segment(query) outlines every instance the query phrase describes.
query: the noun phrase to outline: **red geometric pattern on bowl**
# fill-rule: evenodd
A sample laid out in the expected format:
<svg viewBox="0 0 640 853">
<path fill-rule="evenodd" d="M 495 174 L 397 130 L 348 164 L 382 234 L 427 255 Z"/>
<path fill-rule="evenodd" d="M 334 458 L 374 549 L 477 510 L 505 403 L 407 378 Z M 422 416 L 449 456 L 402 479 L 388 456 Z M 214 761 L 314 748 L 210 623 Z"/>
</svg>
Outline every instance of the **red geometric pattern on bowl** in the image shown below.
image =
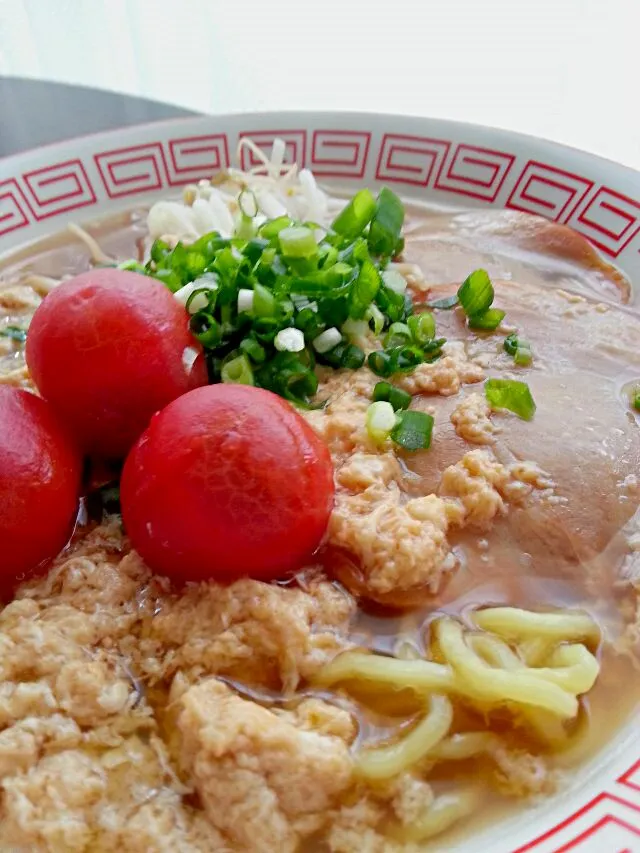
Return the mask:
<svg viewBox="0 0 640 853">
<path fill-rule="evenodd" d="M 630 789 L 635 794 L 640 794 L 640 759 L 634 765 L 621 776 L 618 780 L 620 784 Z"/>
<path fill-rule="evenodd" d="M 491 202 L 495 201 L 516 158 L 510 154 L 489 149 L 464 144 L 460 144 L 455 149 L 453 156 L 439 171 L 435 185 L 437 189 L 461 194 L 478 199 Z"/>
<path fill-rule="evenodd" d="M 602 792 L 573 814 L 532 841 L 518 848 L 512 853 L 569 853 L 640 853 L 640 801 L 633 802 L 628 798 L 615 793 Z"/>
<path fill-rule="evenodd" d="M 167 185 L 167 168 L 163 149 L 159 141 L 136 146 L 103 152 L 95 155 L 94 159 L 108 196 L 113 198 L 154 191 Z"/>
<path fill-rule="evenodd" d="M 84 166 L 79 159 L 75 159 L 27 172 L 22 176 L 30 198 L 30 207 L 36 220 L 40 220 L 79 208 L 94 204 L 96 200 L 96 196 Z"/>
<path fill-rule="evenodd" d="M 11 179 L 0 182 L 0 236 L 5 235 L 15 230 L 23 227 L 29 224 L 29 219 L 25 211 L 28 209 L 28 204 L 15 179 Z"/>
<path fill-rule="evenodd" d="M 387 133 L 383 137 L 377 161 L 375 176 L 376 180 L 394 182 L 423 187 L 430 185 L 432 176 L 440 170 L 449 151 L 451 143 L 445 140 Z"/>
<path fill-rule="evenodd" d="M 569 225 L 589 239 L 591 243 L 613 257 L 617 257 L 640 230 L 640 203 L 602 186 L 582 210 L 575 211 L 567 221 Z"/>
<path fill-rule="evenodd" d="M 285 143 L 285 151 L 284 162 L 290 164 L 297 163 L 302 168 L 306 163 L 306 146 L 307 134 L 306 130 L 289 130 L 243 131 L 239 133 L 239 138 L 249 137 L 269 158 L 273 143 L 276 138 L 282 139 Z M 240 164 L 243 172 L 261 164 L 248 149 L 243 147 L 240 157 Z"/>
<path fill-rule="evenodd" d="M 225 169 L 230 165 L 228 145 L 226 134 L 213 134 L 204 136 L 190 137 L 170 140 L 168 144 L 169 151 L 168 164 L 168 176 L 170 185 L 180 185 L 209 178 L 218 171 Z"/>
<path fill-rule="evenodd" d="M 371 139 L 371 133 L 365 132 L 342 130 L 317 130 L 313 132 L 310 159 L 308 166 L 317 175 L 328 177 L 339 177 L 362 178 L 365 173 Z"/>
<path fill-rule="evenodd" d="M 520 175 L 506 203 L 507 207 L 533 214 L 539 215 L 554 221 L 563 221 L 563 216 L 568 218 L 594 185 L 592 181 L 568 172 L 530 159 Z"/>
</svg>

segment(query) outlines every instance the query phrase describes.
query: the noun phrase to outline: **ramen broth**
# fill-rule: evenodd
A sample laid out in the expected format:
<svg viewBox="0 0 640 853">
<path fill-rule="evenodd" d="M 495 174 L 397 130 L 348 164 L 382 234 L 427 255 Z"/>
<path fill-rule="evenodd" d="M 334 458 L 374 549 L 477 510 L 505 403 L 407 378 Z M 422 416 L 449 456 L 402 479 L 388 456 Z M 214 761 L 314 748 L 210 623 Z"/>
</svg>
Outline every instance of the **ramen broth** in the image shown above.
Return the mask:
<svg viewBox="0 0 640 853">
<path fill-rule="evenodd" d="M 507 517 L 496 520 L 489 531 L 463 530 L 452 537 L 460 567 L 438 595 L 417 609 L 401 612 L 363 604 L 353 628 L 353 639 L 365 648 L 402 656 L 438 655 L 429 630 L 435 615 L 446 612 L 465 620 L 473 607 L 501 604 L 528 609 L 578 607 L 590 613 L 603 629 L 607 641 L 598 651 L 601 675 L 582 705 L 572 748 L 557 755 L 558 766 L 588 759 L 607 743 L 640 702 L 640 677 L 630 656 L 616 652 L 613 645 L 624 629 L 621 613 L 629 615 L 634 604 L 627 588 L 616 582 L 628 553 L 628 526 L 639 505 L 640 433 L 622 389 L 640 377 L 640 325 L 624 279 L 614 275 L 552 226 L 531 230 L 527 221 L 506 213 L 431 209 L 417 205 L 409 208 L 405 258 L 418 265 L 430 286 L 429 299 L 450 294 L 472 269 L 483 266 L 497 283 L 496 303 L 507 310 L 507 323 L 521 327 L 534 348 L 536 365 L 529 380 L 538 406 L 534 428 L 514 418 L 504 419 L 495 450 L 497 457 L 533 459 L 555 482 L 557 502 L 544 510 L 536 505 L 512 509 Z M 29 274 L 63 278 L 91 268 L 90 254 L 82 242 L 67 232 L 30 246 L 0 262 L 0 287 L 17 284 Z M 440 472 L 463 455 L 466 443 L 453 431 L 448 416 L 459 401 L 458 397 L 424 397 L 418 404 L 436 415 L 436 430 L 431 450 L 405 460 L 404 490 L 416 495 L 434 492 Z M 412 720 L 420 709 L 411 691 L 386 692 L 355 685 L 349 699 L 324 691 L 357 715 L 360 724 L 359 743 L 374 743 L 398 734 L 398 726 Z M 86 229 L 113 260 L 143 259 L 148 246 L 144 210 L 91 223 Z M 591 345 L 579 325 L 570 323 L 567 313 L 583 304 L 575 296 L 603 304 L 597 317 L 622 318 L 624 342 L 637 341 L 636 352 Z M 424 850 L 446 850 L 519 802 L 493 792 L 480 813 L 426 845 Z M 474 760 L 438 764 L 428 777 L 436 792 L 452 782 L 495 772 L 488 761 Z M 454 702 L 456 719 L 465 720 L 464 730 L 481 731 L 487 726 L 482 716 Z M 15 344 L 0 352 L 0 371 L 17 370 L 24 364 L 20 347 Z M 454 338 L 465 329 L 454 312 L 438 314 L 439 333 Z M 509 737 L 512 743 L 541 753 L 546 749 L 524 726 Z M 0 308 L 0 327 L 25 324 L 25 315 Z M 471 346 L 495 355 L 496 339 L 480 335 Z M 505 729 L 500 714 L 490 714 L 489 726 L 498 733 Z M 541 294 L 558 309 L 536 309 L 536 294 Z M 258 690 L 248 694 L 269 706 L 276 698 Z"/>
</svg>

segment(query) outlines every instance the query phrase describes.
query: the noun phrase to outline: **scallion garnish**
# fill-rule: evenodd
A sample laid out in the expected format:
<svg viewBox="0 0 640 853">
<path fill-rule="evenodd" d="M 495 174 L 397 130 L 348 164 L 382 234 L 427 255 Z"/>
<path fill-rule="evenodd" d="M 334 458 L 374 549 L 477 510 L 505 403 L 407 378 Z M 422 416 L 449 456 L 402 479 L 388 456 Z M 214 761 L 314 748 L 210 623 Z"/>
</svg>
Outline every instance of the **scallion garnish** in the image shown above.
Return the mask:
<svg viewBox="0 0 640 853">
<path fill-rule="evenodd" d="M 318 246 L 316 240 L 312 231 L 304 226 L 289 226 L 279 231 L 278 236 L 281 249 L 283 256 L 288 259 L 309 259 L 318 256 Z"/>
<path fill-rule="evenodd" d="M 507 336 L 504 341 L 503 346 L 504 350 L 510 355 L 514 356 L 519 344 L 519 340 L 517 335 L 514 333 Z"/>
<path fill-rule="evenodd" d="M 263 285 L 256 283 L 254 287 L 254 294 L 252 310 L 256 317 L 271 317 L 275 316 L 276 302 L 273 292 Z"/>
<path fill-rule="evenodd" d="M 227 361 L 222 367 L 221 372 L 221 382 L 228 383 L 250 385 L 254 384 L 253 370 L 246 355 L 240 355 Z"/>
<path fill-rule="evenodd" d="M 459 299 L 457 294 L 451 296 L 431 301 L 427 303 L 427 307 L 433 309 L 448 310 L 456 307 L 459 303 Z"/>
<path fill-rule="evenodd" d="M 376 443 L 381 443 L 388 439 L 392 431 L 396 425 L 396 417 L 392 405 L 387 401 L 376 401 L 369 405 L 366 415 L 366 426 L 369 437 Z"/>
<path fill-rule="evenodd" d="M 411 394 L 384 381 L 375 384 L 372 400 L 376 402 L 382 401 L 389 402 L 395 411 L 407 409 L 411 402 Z"/>
<path fill-rule="evenodd" d="M 518 346 L 514 355 L 514 362 L 519 366 L 529 366 L 532 362 L 532 353 L 531 349 L 527 346 Z"/>
<path fill-rule="evenodd" d="M 457 296 L 461 306 L 468 317 L 481 314 L 491 306 L 494 298 L 494 292 L 492 284 L 488 274 L 484 269 L 478 269 L 473 272 L 467 277 L 458 290 Z"/>
<path fill-rule="evenodd" d="M 633 393 L 632 398 L 632 406 L 636 411 L 640 411 L 640 388 L 636 388 Z"/>
<path fill-rule="evenodd" d="M 393 441 L 407 451 L 427 450 L 430 446 L 434 422 L 434 418 L 427 413 L 418 411 L 401 411 L 396 414 L 397 422 L 390 435 Z"/>
<path fill-rule="evenodd" d="M 436 329 L 435 319 L 432 313 L 428 312 L 424 312 L 419 314 L 413 315 L 408 318 L 407 323 L 414 341 L 418 345 L 424 345 L 434 338 Z"/>
<path fill-rule="evenodd" d="M 0 335 L 19 343 L 25 343 L 27 336 L 27 331 L 17 326 L 10 325 L 0 330 Z"/>
<path fill-rule="evenodd" d="M 471 273 L 459 288 L 457 294 L 460 304 L 468 318 L 468 324 L 470 328 L 481 330 L 492 331 L 498 327 L 505 316 L 505 312 L 491 307 L 494 297 L 494 289 L 488 274 L 484 269 L 478 269 Z"/>
<path fill-rule="evenodd" d="M 529 387 L 526 383 L 517 380 L 503 379 L 490 379 L 485 382 L 485 396 L 492 409 L 507 409 L 525 420 L 531 420 L 536 410 L 536 405 L 531 394 Z"/>
<path fill-rule="evenodd" d="M 404 219 L 404 208 L 399 198 L 389 189 L 383 187 L 379 193 L 375 210 L 368 235 L 368 245 L 372 254 L 376 256 L 393 257 L 397 253 Z"/>
<path fill-rule="evenodd" d="M 363 189 L 355 195 L 333 221 L 331 228 L 335 233 L 349 240 L 353 240 L 361 235 L 373 217 L 377 206 L 376 199 L 368 189 Z"/>
<path fill-rule="evenodd" d="M 505 311 L 494 308 L 490 308 L 479 314 L 469 316 L 468 321 L 469 327 L 473 329 L 492 331 L 497 328 L 505 317 Z"/>
<path fill-rule="evenodd" d="M 515 363 L 520 366 L 527 366 L 531 364 L 532 360 L 532 352 L 530 343 L 527 340 L 520 338 L 514 333 L 506 337 L 503 345 L 506 352 L 513 356 Z"/>
<path fill-rule="evenodd" d="M 250 382 L 278 393 L 300 406 L 308 406 L 319 385 L 314 371 L 316 360 L 332 367 L 355 370 L 363 365 L 372 332 L 383 348 L 369 355 L 369 365 L 382 376 L 411 371 L 422 362 L 439 359 L 444 338 L 435 339 L 435 320 L 429 312 L 414 316 L 411 294 L 398 270 L 386 268 L 389 260 L 402 249 L 403 206 L 391 190 L 381 190 L 377 199 L 366 189 L 353 196 L 327 232 L 310 222 L 298 222 L 285 215 L 256 226 L 257 204 L 253 193 L 243 192 L 238 199 L 240 222 L 235 237 L 224 238 L 214 231 L 189 244 L 178 243 L 173 249 L 163 240 L 154 241 L 144 272 L 163 282 L 189 311 L 191 331 L 203 345 L 212 381 Z M 394 389 L 393 405 L 399 409 L 408 404 L 398 389 Z"/>
<path fill-rule="evenodd" d="M 385 336 L 384 340 L 385 348 L 403 345 L 412 342 L 412 334 L 408 325 L 401 322 L 396 322 L 391 324 Z"/>
</svg>

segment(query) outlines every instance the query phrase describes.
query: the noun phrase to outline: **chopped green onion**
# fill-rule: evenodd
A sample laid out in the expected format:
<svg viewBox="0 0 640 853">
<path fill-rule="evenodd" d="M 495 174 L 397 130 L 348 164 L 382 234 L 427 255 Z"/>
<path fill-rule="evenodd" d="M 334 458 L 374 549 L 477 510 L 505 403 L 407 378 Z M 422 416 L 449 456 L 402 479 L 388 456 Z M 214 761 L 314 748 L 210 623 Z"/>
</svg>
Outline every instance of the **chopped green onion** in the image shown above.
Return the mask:
<svg viewBox="0 0 640 853">
<path fill-rule="evenodd" d="M 431 301 L 427 303 L 427 307 L 434 309 L 447 310 L 454 308 L 459 304 L 459 299 L 457 294 L 451 296 Z"/>
<path fill-rule="evenodd" d="M 350 311 L 350 316 L 354 319 L 360 319 L 364 317 L 367 310 L 372 303 L 381 285 L 381 279 L 379 274 L 373 263 L 369 259 L 365 259 L 361 267 L 353 288 Z"/>
<path fill-rule="evenodd" d="M 376 383 L 374 388 L 373 397 L 374 402 L 382 401 L 389 402 L 395 411 L 407 409 L 411 402 L 411 395 L 407 392 L 387 382 L 383 381 Z"/>
<path fill-rule="evenodd" d="M 407 320 L 407 324 L 410 330 L 414 342 L 419 345 L 423 345 L 434 338 L 436 329 L 435 319 L 432 313 L 428 312 L 424 312 L 419 314 L 409 316 Z"/>
<path fill-rule="evenodd" d="M 240 215 L 237 220 L 234 230 L 234 237 L 243 240 L 250 241 L 255 235 L 255 228 L 253 220 L 249 217 L 242 215 Z"/>
<path fill-rule="evenodd" d="M 305 341 L 303 332 L 295 328 L 286 328 L 279 331 L 275 337 L 274 342 L 274 346 L 278 351 L 295 352 L 301 352 L 305 347 Z"/>
<path fill-rule="evenodd" d="M 254 287 L 253 312 L 257 317 L 268 318 L 273 317 L 275 313 L 275 298 L 272 292 L 263 285 L 256 283 Z"/>
<path fill-rule="evenodd" d="M 412 340 L 412 334 L 408 325 L 400 322 L 396 322 L 391 324 L 384 339 L 385 348 L 396 346 L 400 346 L 406 344 Z"/>
<path fill-rule="evenodd" d="M 189 327 L 195 338 L 206 348 L 214 348 L 222 341 L 222 330 L 221 326 L 215 318 L 205 310 L 196 312 L 190 319 Z"/>
<path fill-rule="evenodd" d="M 341 332 L 352 341 L 359 342 L 363 340 L 366 340 L 369 329 L 368 323 L 364 320 L 354 320 L 350 318 L 341 326 Z"/>
<path fill-rule="evenodd" d="M 368 243 L 370 251 L 377 256 L 393 257 L 397 252 L 405 213 L 403 204 L 393 192 L 384 186 L 378 194 L 377 204 L 370 227 L 368 237 Z"/>
<path fill-rule="evenodd" d="M 396 424 L 396 417 L 392 405 L 386 401 L 378 401 L 370 404 L 367 410 L 366 417 L 366 426 L 369 437 L 376 443 L 382 443 L 387 440 Z"/>
<path fill-rule="evenodd" d="M 633 407 L 636 411 L 640 411 L 640 388 L 636 388 L 633 394 L 632 403 Z"/>
<path fill-rule="evenodd" d="M 514 356 L 520 343 L 517 335 L 514 333 L 507 336 L 504 341 L 503 346 L 505 351 L 510 355 Z"/>
<path fill-rule="evenodd" d="M 242 340 L 240 344 L 240 350 L 250 358 L 255 364 L 263 364 L 266 358 L 266 350 L 262 345 L 252 338 L 247 337 Z"/>
<path fill-rule="evenodd" d="M 369 189 L 363 189 L 356 194 L 334 220 L 331 226 L 332 230 L 346 239 L 353 240 L 360 236 L 375 214 L 377 205 L 376 200 Z"/>
<path fill-rule="evenodd" d="M 386 287 L 387 287 L 397 293 L 402 294 L 406 291 L 408 284 L 406 279 L 396 270 L 391 270 L 387 269 L 382 274 L 382 279 Z"/>
<path fill-rule="evenodd" d="M 430 447 L 434 422 L 434 418 L 427 413 L 418 411 L 402 411 L 397 414 L 398 422 L 391 432 L 391 437 L 393 441 L 407 451 L 425 450 Z"/>
<path fill-rule="evenodd" d="M 335 327 L 331 327 L 323 332 L 313 340 L 312 344 L 314 349 L 321 354 L 327 353 L 342 341 L 342 336 L 339 330 Z"/>
<path fill-rule="evenodd" d="M 278 236 L 281 249 L 283 255 L 288 258 L 295 258 L 308 259 L 318 255 L 318 246 L 312 231 L 302 226 L 291 226 L 283 229 L 279 232 Z"/>
<path fill-rule="evenodd" d="M 240 288 L 238 292 L 237 305 L 237 309 L 238 313 L 249 312 L 253 311 L 255 295 L 253 290 L 244 288 Z"/>
<path fill-rule="evenodd" d="M 335 367 L 356 370 L 363 366 L 365 358 L 364 352 L 360 347 L 344 342 L 343 341 L 323 356 L 325 362 Z"/>
<path fill-rule="evenodd" d="M 156 239 L 152 244 L 150 252 L 150 258 L 154 263 L 159 264 L 171 253 L 171 249 L 168 243 L 160 239 Z"/>
<path fill-rule="evenodd" d="M 382 377 L 387 377 L 391 375 L 393 371 L 393 367 L 391 357 L 388 353 L 383 350 L 379 350 L 370 353 L 367 359 L 368 366 L 372 371 L 375 374 Z"/>
<path fill-rule="evenodd" d="M 529 387 L 526 383 L 517 380 L 503 379 L 490 379 L 485 382 L 485 394 L 488 402 L 493 409 L 507 409 L 525 420 L 531 420 L 536 410 L 536 405 L 531 394 Z"/>
<path fill-rule="evenodd" d="M 135 259 L 131 259 L 117 264 L 117 269 L 136 272 L 145 275 L 146 273 L 146 267 Z"/>
<path fill-rule="evenodd" d="M 492 331 L 497 328 L 505 317 L 505 311 L 494 308 L 490 308 L 479 314 L 475 314 L 468 317 L 468 324 L 470 328 L 474 329 Z"/>
<path fill-rule="evenodd" d="M 505 338 L 503 345 L 506 352 L 513 356 L 515 363 L 520 366 L 527 366 L 531 364 L 533 358 L 530 344 L 527 340 L 519 338 L 516 334 L 511 334 Z"/>
<path fill-rule="evenodd" d="M 282 230 L 295 224 L 288 216 L 281 216 L 266 222 L 258 229 L 259 236 L 269 240 L 276 238 Z"/>
<path fill-rule="evenodd" d="M 478 269 L 471 273 L 459 288 L 457 293 L 459 301 L 465 313 L 469 317 L 481 314 L 487 310 L 492 304 L 494 297 L 494 292 L 492 284 L 488 274 L 484 269 Z"/>
<path fill-rule="evenodd" d="M 19 327 L 10 325 L 0 330 L 0 335 L 9 338 L 15 342 L 24 343 L 27 337 L 27 331 Z"/>
<path fill-rule="evenodd" d="M 385 319 L 383 314 L 375 304 L 371 304 L 365 313 L 365 319 L 376 336 L 379 336 L 383 330 Z"/>
<path fill-rule="evenodd" d="M 532 362 L 533 358 L 531 348 L 523 346 L 518 346 L 514 355 L 514 362 L 519 366 L 529 366 Z"/>
<path fill-rule="evenodd" d="M 221 377 L 222 382 L 226 383 L 250 385 L 254 385 L 254 381 L 253 372 L 249 361 L 246 355 L 241 355 L 230 360 L 222 366 Z"/>
<path fill-rule="evenodd" d="M 424 354 L 421 348 L 409 345 L 397 346 L 386 351 L 391 355 L 392 363 L 392 372 L 405 372 L 410 371 L 424 361 Z"/>
</svg>

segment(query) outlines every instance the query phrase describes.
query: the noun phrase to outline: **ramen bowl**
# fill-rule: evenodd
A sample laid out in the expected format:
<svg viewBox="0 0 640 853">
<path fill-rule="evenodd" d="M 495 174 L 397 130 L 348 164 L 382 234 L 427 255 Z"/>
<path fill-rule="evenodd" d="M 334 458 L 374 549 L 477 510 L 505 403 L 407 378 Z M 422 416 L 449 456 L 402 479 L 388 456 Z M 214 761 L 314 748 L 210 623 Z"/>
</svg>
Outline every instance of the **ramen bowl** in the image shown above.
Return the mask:
<svg viewBox="0 0 640 853">
<path fill-rule="evenodd" d="M 261 164 L 255 147 L 270 155 L 277 139 L 284 164 L 296 164 L 311 171 L 319 184 L 341 198 L 363 188 L 389 187 L 408 205 L 415 240 L 434 246 L 466 245 L 472 255 L 477 234 L 479 262 L 507 283 L 522 271 L 525 279 L 543 265 L 544 246 L 557 253 L 554 288 L 564 290 L 568 311 L 579 314 L 587 296 L 594 300 L 602 283 L 602 315 L 609 311 L 608 300 L 619 300 L 631 326 L 638 306 L 633 283 L 640 278 L 640 174 L 619 165 L 551 142 L 486 127 L 421 118 L 357 113 L 302 113 L 290 112 L 218 116 L 165 122 L 84 137 L 0 160 L 0 261 L 42 256 L 54 245 L 49 238 L 72 225 L 110 220 L 121 230 L 133 222 L 142 235 L 147 210 L 160 199 L 179 198 L 183 190 L 235 165 L 247 172 Z M 498 804 L 441 837 L 437 835 L 420 849 L 470 853 L 482 849 L 490 853 L 604 853 L 640 851 L 640 735 L 633 718 L 640 696 L 640 677 L 632 666 L 615 666 L 593 710 L 601 730 L 582 760 L 576 762 L 556 795 L 533 797 L 513 808 Z M 557 226 L 567 226 L 587 241 L 565 251 L 568 231 L 535 226 L 532 237 L 519 241 L 510 272 L 495 273 L 490 266 L 502 256 L 511 213 L 537 216 Z M 625 555 L 603 541 L 594 557 L 616 567 L 613 581 L 634 581 L 636 540 L 630 532 Z M 547 566 L 542 585 L 532 584 L 527 602 L 534 608 L 548 602 L 558 607 L 568 602 L 564 589 Z M 457 279 L 456 250 L 443 267 L 434 262 L 424 290 L 431 300 Z M 573 261 L 590 271 L 596 291 L 580 295 Z M 424 236 L 419 221 L 423 209 L 441 224 Z M 633 378 L 633 367 L 619 379 L 621 400 Z M 70 259 L 61 258 L 57 274 L 77 272 Z M 494 226 L 486 211 L 509 211 Z M 108 255 L 116 253 L 117 240 L 103 244 Z M 512 603 L 489 591 L 486 600 Z M 591 565 L 581 557 L 575 561 L 580 570 Z M 601 606 L 596 593 L 593 608 L 597 616 Z M 599 394 L 596 369 L 592 394 Z M 240 144 L 248 137 L 255 146 Z M 100 226 L 90 232 L 99 238 Z"/>
</svg>

